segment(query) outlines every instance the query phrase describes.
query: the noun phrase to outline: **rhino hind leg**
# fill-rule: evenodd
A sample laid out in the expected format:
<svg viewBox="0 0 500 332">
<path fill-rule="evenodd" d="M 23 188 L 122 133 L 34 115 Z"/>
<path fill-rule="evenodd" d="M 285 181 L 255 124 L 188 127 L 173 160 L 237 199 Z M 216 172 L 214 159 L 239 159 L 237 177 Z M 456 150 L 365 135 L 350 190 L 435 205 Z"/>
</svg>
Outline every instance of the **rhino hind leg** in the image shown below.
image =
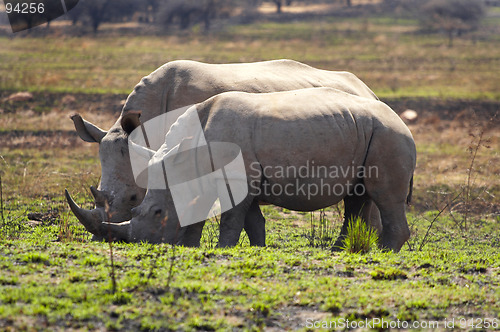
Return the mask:
<svg viewBox="0 0 500 332">
<path fill-rule="evenodd" d="M 413 172 L 415 159 L 410 153 L 412 149 L 408 148 L 403 149 L 395 143 L 392 150 L 390 146 L 381 147 L 378 151 L 376 145 L 372 155 L 368 154 L 367 165 L 378 167 L 378 176 L 368 177 L 364 179 L 366 191 L 373 200 L 380 211 L 382 223 L 382 231 L 379 242 L 383 249 L 389 249 L 398 252 L 410 236 L 410 231 L 407 223 L 406 214 L 406 201 L 410 182 Z M 385 150 L 392 151 L 396 154 L 397 158 L 386 158 L 391 162 L 386 162 L 377 155 L 382 154 L 380 152 Z"/>
<path fill-rule="evenodd" d="M 400 195 L 396 195 L 398 190 L 394 188 L 385 190 L 379 186 L 373 186 L 376 188 L 371 188 L 367 184 L 367 190 L 370 191 L 375 203 L 379 209 L 382 222 L 382 231 L 379 235 L 379 243 L 381 248 L 386 249 L 390 249 L 396 252 L 400 250 L 404 243 L 409 239 L 410 233 L 409 228 L 407 223 L 405 207 L 406 191 L 402 191 Z"/>
<path fill-rule="evenodd" d="M 244 228 L 248 236 L 251 246 L 265 246 L 265 219 L 260 209 L 258 200 L 254 199 L 245 217 Z"/>
<path fill-rule="evenodd" d="M 344 221 L 339 235 L 333 247 L 334 252 L 342 250 L 350 221 L 358 217 L 359 217 L 366 223 L 375 229 L 380 233 L 382 228 L 380 217 L 380 215 L 376 206 L 368 195 L 365 194 L 360 196 L 356 195 L 349 195 L 344 198 Z"/>
</svg>

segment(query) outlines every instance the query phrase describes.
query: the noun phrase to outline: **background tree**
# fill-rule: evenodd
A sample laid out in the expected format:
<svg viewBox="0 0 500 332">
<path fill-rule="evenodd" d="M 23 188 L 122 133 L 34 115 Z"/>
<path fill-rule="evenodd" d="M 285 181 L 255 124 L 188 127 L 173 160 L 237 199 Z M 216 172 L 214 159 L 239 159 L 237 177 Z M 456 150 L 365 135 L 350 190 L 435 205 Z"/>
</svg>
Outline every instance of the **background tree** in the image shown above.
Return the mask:
<svg viewBox="0 0 500 332">
<path fill-rule="evenodd" d="M 228 0 L 170 0 L 163 3 L 160 7 L 158 17 L 158 23 L 166 27 L 177 24 L 181 30 L 187 29 L 191 25 L 202 22 L 206 31 L 210 30 L 211 23 L 214 18 L 225 16 L 231 11 L 233 2 Z"/>
<path fill-rule="evenodd" d="M 84 6 L 85 12 L 90 20 L 90 23 L 94 33 L 97 33 L 98 28 L 104 20 L 106 15 L 106 11 L 108 10 L 108 6 L 110 6 L 111 0 L 84 0 L 81 5 Z"/>
<path fill-rule="evenodd" d="M 448 37 L 450 48 L 453 44 L 454 35 L 460 35 L 464 32 L 477 29 L 481 20 L 485 15 L 485 10 L 482 2 L 475 0 L 430 0 L 421 7 L 421 23 L 424 28 L 433 31 L 445 31 Z"/>
<path fill-rule="evenodd" d="M 76 25 L 80 19 L 84 16 L 85 12 L 85 6 L 81 3 L 67 13 L 67 16 L 71 19 L 72 23 L 72 25 Z"/>
<path fill-rule="evenodd" d="M 92 28 L 93 32 L 96 33 L 103 22 L 121 22 L 126 20 L 130 20 L 135 13 L 140 10 L 141 7 L 144 3 L 133 0 L 80 0 L 80 3 L 68 13 L 74 24 L 78 21 L 82 21 L 86 19 Z"/>
<path fill-rule="evenodd" d="M 275 2 L 276 8 L 276 13 L 280 14 L 282 11 L 282 0 L 273 0 L 274 4 Z"/>
<path fill-rule="evenodd" d="M 147 0 L 143 2 L 145 6 L 144 11 L 146 15 L 146 19 L 145 20 L 146 22 L 150 22 L 154 21 L 155 18 L 158 11 L 160 7 L 161 0 Z"/>
</svg>

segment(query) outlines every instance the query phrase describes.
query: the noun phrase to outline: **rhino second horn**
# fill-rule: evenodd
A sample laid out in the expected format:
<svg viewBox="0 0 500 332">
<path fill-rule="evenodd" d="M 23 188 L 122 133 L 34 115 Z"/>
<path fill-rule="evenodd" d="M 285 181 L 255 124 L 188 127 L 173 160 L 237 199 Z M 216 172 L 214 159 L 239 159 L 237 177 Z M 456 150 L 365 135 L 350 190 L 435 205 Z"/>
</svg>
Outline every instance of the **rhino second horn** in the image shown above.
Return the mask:
<svg viewBox="0 0 500 332">
<path fill-rule="evenodd" d="M 95 201 L 96 206 L 100 207 L 104 207 L 105 205 L 106 199 L 107 201 L 106 197 L 103 192 L 97 189 L 93 186 L 91 186 L 90 189 Z"/>
<path fill-rule="evenodd" d="M 72 211 L 78 219 L 89 232 L 97 236 L 103 236 L 100 234 L 100 230 L 102 222 L 102 215 L 100 211 L 96 209 L 92 210 L 83 209 L 78 206 L 74 201 L 67 190 L 65 188 L 65 195 L 69 205 Z"/>
</svg>

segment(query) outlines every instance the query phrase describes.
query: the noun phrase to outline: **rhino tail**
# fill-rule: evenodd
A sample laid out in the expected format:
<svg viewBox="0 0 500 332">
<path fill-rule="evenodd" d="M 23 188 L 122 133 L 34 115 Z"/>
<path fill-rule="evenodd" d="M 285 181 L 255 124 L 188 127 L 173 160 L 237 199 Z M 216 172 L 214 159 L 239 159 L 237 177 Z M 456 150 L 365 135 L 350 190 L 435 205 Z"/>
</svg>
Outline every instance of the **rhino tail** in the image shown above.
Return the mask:
<svg viewBox="0 0 500 332">
<path fill-rule="evenodd" d="M 413 187 L 413 174 L 410 180 L 409 187 L 409 192 L 407 196 L 406 203 L 408 205 L 410 205 L 412 197 Z"/>
</svg>

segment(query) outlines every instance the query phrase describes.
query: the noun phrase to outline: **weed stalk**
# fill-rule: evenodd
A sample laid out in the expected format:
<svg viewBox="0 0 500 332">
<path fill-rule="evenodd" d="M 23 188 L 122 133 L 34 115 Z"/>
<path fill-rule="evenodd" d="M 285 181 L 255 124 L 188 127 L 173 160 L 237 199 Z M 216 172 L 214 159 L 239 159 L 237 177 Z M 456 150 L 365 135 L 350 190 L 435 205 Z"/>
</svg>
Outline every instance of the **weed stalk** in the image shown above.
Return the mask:
<svg viewBox="0 0 500 332">
<path fill-rule="evenodd" d="M 309 245 L 313 247 L 327 248 L 331 246 L 334 239 L 334 232 L 335 232 L 333 224 L 328 220 L 325 209 L 321 209 L 319 212 L 319 219 L 316 224 L 314 212 L 310 212 L 310 233 L 306 235 L 309 241 Z"/>
<path fill-rule="evenodd" d="M 109 222 L 110 218 L 109 205 L 107 201 L 105 203 L 105 208 L 108 224 L 108 242 L 109 246 L 110 262 L 110 274 L 112 285 L 112 294 L 115 294 L 117 289 L 117 285 L 115 272 L 114 259 L 113 250 L 111 228 Z"/>
<path fill-rule="evenodd" d="M 2 227 L 5 223 L 4 213 L 3 198 L 3 190 L 2 177 L 0 172 L 0 214 L 2 222 Z"/>
<path fill-rule="evenodd" d="M 427 238 L 434 224 L 438 219 L 443 212 L 454 202 L 462 195 L 463 191 L 463 190 L 450 201 L 441 209 L 439 210 L 437 215 L 434 217 L 429 226 L 427 229 L 426 233 L 423 238 L 417 251 L 421 251 L 427 242 Z"/>
<path fill-rule="evenodd" d="M 473 169 L 477 154 L 479 149 L 483 142 L 484 129 L 482 129 L 479 134 L 477 143 L 474 145 L 469 147 L 469 151 L 471 154 L 471 159 L 469 167 L 467 171 L 467 178 L 466 185 L 464 193 L 465 193 L 465 210 L 463 222 L 463 226 L 466 231 L 467 229 L 467 224 L 469 213 L 471 201 L 471 186 L 473 185 L 472 181 L 472 177 Z M 469 134 L 474 138 L 474 134 Z"/>
<path fill-rule="evenodd" d="M 175 243 L 172 243 L 171 248 L 172 248 L 172 252 L 170 261 L 170 265 L 167 279 L 167 283 L 166 287 L 167 289 L 167 293 L 170 289 L 170 284 L 172 280 L 173 276 L 173 268 L 176 256 L 176 247 Z"/>
</svg>

